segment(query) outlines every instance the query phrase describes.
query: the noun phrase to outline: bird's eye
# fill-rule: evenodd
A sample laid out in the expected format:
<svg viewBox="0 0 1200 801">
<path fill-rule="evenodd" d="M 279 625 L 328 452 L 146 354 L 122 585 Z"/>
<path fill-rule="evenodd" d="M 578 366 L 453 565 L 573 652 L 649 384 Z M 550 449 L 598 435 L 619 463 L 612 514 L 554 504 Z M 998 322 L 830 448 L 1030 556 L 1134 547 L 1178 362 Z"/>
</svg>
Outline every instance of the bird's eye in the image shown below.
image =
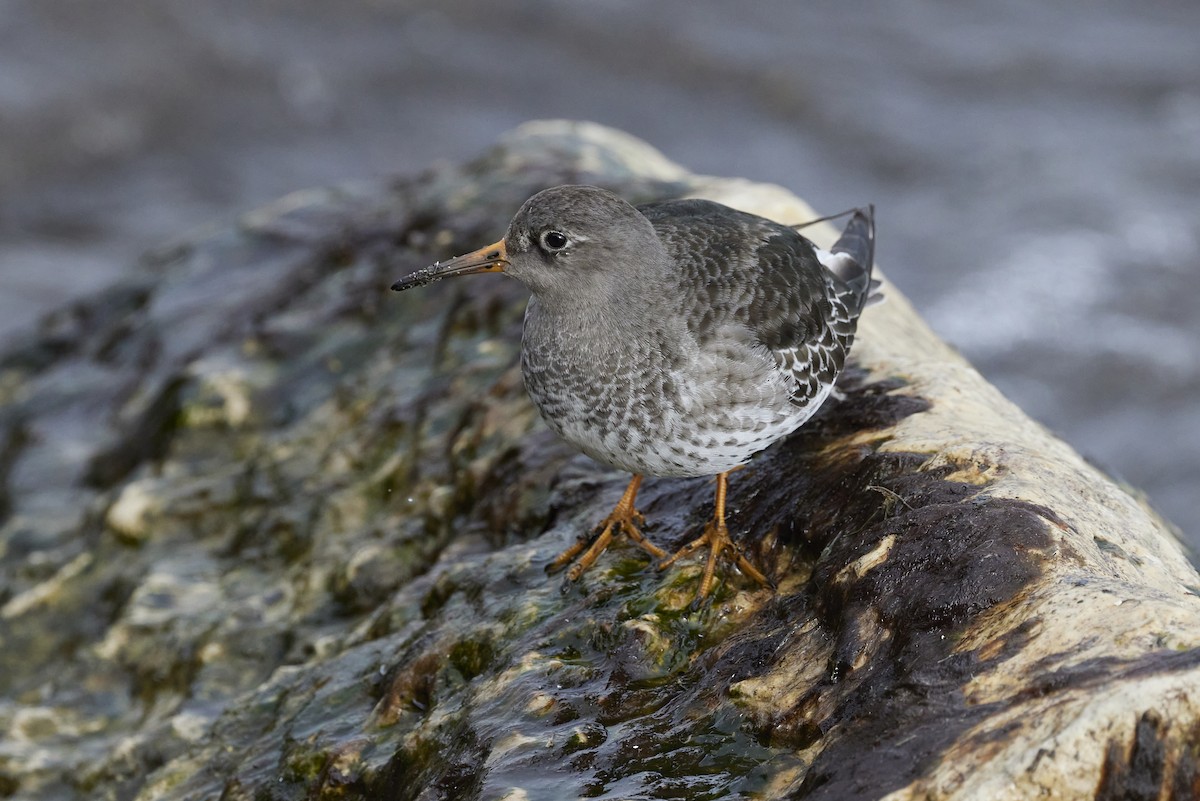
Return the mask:
<svg viewBox="0 0 1200 801">
<path fill-rule="evenodd" d="M 565 248 L 569 241 L 568 237 L 563 233 L 555 230 L 545 231 L 541 236 L 540 241 L 543 248 L 549 252 L 556 252 Z"/>
</svg>

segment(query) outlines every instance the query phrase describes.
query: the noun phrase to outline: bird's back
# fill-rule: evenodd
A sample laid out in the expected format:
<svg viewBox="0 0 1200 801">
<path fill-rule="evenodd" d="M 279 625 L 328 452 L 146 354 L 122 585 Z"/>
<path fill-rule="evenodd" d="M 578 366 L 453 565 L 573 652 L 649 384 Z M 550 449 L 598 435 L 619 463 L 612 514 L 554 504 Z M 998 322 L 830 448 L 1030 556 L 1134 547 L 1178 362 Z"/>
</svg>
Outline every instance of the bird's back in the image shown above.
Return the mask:
<svg viewBox="0 0 1200 801">
<path fill-rule="evenodd" d="M 873 210 L 856 211 L 830 252 L 821 251 L 793 228 L 701 199 L 647 204 L 638 208 L 655 228 L 679 269 L 684 315 L 700 347 L 712 346 L 713 338 L 743 327 L 754 343 L 768 350 L 778 365 L 794 382 L 791 402 L 803 420 L 819 405 L 844 365 L 860 315 L 874 287 L 871 279 L 874 245 Z"/>
</svg>

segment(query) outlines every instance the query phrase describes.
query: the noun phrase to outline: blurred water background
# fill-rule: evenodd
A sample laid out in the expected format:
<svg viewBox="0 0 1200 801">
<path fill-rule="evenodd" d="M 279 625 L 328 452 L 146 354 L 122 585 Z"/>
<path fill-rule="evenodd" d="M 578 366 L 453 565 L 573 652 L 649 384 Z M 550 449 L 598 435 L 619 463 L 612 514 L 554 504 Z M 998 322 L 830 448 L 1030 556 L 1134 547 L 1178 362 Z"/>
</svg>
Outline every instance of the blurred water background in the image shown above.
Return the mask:
<svg viewBox="0 0 1200 801">
<path fill-rule="evenodd" d="M 468 2 L 281 0 L 0 0 L 0 345 L 46 310 L 102 286 L 132 267 L 140 253 L 203 223 L 224 220 L 297 188 L 421 170 L 434 162 L 472 157 L 504 131 L 530 118 L 562 117 L 600 121 L 641 136 L 692 170 L 780 183 L 826 213 L 873 200 L 879 209 L 881 265 L 938 330 L 1009 396 L 1110 473 L 1140 488 L 1200 548 L 1200 4 L 1193 0 L 1008 0 L 729 3 L 718 0 Z"/>
</svg>

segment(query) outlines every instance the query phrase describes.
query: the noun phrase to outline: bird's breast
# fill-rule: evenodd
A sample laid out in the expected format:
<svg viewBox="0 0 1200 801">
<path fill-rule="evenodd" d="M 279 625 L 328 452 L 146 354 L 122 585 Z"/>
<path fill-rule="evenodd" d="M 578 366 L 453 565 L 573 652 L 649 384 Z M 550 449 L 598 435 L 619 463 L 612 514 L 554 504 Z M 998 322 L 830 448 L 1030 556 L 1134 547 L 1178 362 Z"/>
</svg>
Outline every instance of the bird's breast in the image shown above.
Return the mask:
<svg viewBox="0 0 1200 801">
<path fill-rule="evenodd" d="M 534 309 L 527 317 L 522 346 L 522 370 L 526 388 L 548 425 L 563 438 L 597 460 L 635 472 L 646 472 L 648 458 L 677 427 L 678 390 L 674 381 L 670 354 L 654 343 L 661 336 L 629 336 L 616 340 L 607 332 L 594 330 L 574 331 L 569 323 L 555 326 L 555 320 L 541 317 Z"/>
</svg>

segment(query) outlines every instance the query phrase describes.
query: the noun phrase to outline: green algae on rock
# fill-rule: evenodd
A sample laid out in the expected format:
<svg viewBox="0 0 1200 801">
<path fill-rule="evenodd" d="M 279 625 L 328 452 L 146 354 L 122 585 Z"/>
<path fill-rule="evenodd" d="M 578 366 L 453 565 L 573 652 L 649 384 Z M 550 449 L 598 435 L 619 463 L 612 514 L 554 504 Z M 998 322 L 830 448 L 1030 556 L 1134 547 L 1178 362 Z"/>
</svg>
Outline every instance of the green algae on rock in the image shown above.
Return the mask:
<svg viewBox="0 0 1200 801">
<path fill-rule="evenodd" d="M 639 200 L 697 194 L 791 223 L 815 215 L 781 188 L 690 175 L 638 140 L 594 125 L 558 122 L 525 125 L 476 162 L 390 183 L 300 193 L 153 255 L 139 276 L 52 316 L 0 361 L 0 797 L 181 799 L 944 798 L 1118 798 L 1132 789 L 1165 799 L 1199 796 L 1200 582 L 1165 523 L 1021 413 L 932 335 L 896 290 L 864 316 L 844 400 L 756 459 L 730 488 L 728 520 L 780 588 L 776 595 L 727 575 L 711 608 L 689 613 L 698 562 L 655 576 L 638 550 L 616 548 L 567 593 L 543 565 L 611 507 L 625 481 L 559 444 L 537 421 L 516 369 L 523 292 L 498 276 L 429 288 L 420 298 L 387 293 L 393 273 L 489 242 L 528 195 L 549 184 L 588 181 Z M 706 480 L 647 480 L 641 506 L 661 543 L 682 544 L 710 512 Z"/>
</svg>

